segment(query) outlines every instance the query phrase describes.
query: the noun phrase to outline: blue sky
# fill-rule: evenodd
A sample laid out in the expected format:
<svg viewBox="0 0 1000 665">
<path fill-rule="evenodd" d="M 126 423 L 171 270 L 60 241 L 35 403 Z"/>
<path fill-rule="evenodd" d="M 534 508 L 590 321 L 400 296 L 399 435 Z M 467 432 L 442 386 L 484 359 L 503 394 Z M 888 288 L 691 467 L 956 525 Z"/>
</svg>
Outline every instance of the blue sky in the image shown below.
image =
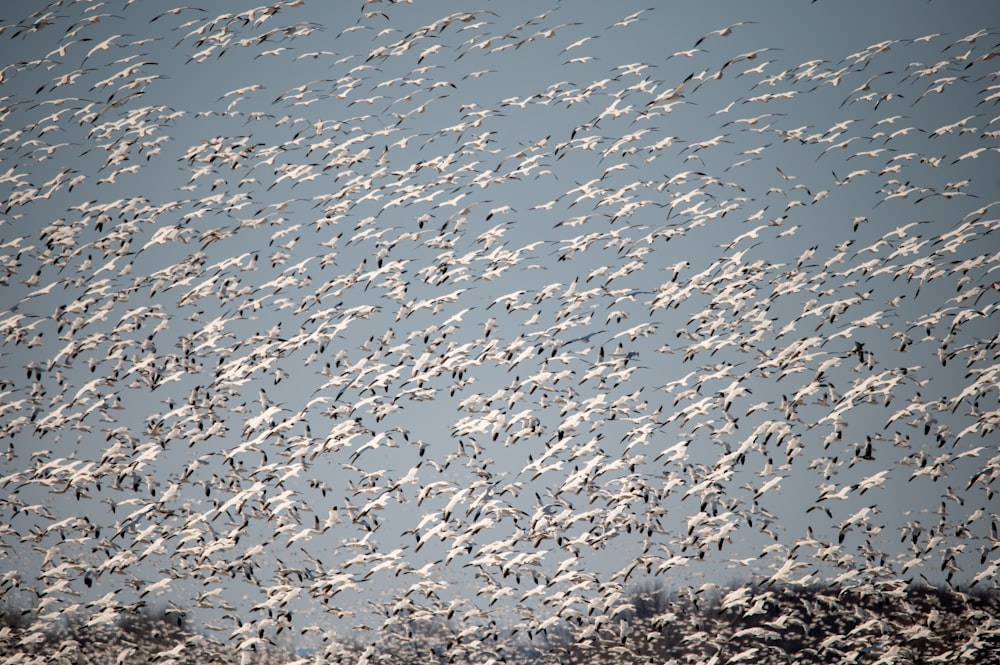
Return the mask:
<svg viewBox="0 0 1000 665">
<path fill-rule="evenodd" d="M 229 613 L 262 616 L 261 604 L 288 591 L 299 628 L 376 625 L 400 593 L 427 612 L 454 603 L 476 622 L 488 611 L 513 623 L 557 611 L 558 594 L 572 588 L 582 603 L 649 580 L 674 588 L 741 580 L 880 582 L 921 578 L 995 585 L 995 456 L 989 432 L 996 422 L 997 191 L 996 12 L 980 4 L 824 3 L 710 3 L 676 9 L 604 3 L 369 3 L 346 10 L 303 2 L 253 8 L 236 3 L 163 14 L 133 2 L 4 7 L 2 129 L 3 383 L 5 559 L 23 601 L 71 611 L 113 591 L 112 608 L 167 600 L 199 614 L 235 640 Z"/>
</svg>

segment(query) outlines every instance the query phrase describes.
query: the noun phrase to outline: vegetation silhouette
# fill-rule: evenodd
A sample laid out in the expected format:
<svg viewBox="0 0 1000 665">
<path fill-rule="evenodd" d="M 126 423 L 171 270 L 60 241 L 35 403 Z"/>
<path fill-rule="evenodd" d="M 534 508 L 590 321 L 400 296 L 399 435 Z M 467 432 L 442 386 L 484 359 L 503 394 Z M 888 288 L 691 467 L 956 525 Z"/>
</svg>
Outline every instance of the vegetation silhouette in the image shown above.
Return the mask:
<svg viewBox="0 0 1000 665">
<path fill-rule="evenodd" d="M 625 610 L 606 622 L 565 621 L 539 633 L 518 630 L 471 631 L 449 618 L 398 623 L 379 635 L 355 634 L 344 641 L 311 651 L 299 650 L 291 639 L 283 644 L 263 643 L 249 662 L 253 665 L 323 663 L 392 663 L 396 665 L 496 662 L 510 665 L 537 663 L 805 663 L 1000 663 L 1000 590 L 979 588 L 961 589 L 888 581 L 876 594 L 868 587 L 839 584 L 796 586 L 733 583 L 726 586 L 672 591 L 651 584 L 634 588 Z M 41 621 L 36 632 L 34 613 L 7 605 L 0 607 L 0 660 L 6 662 L 163 664 L 168 663 L 224 664 L 247 661 L 228 645 L 189 626 L 184 613 L 171 604 L 160 610 L 144 607 L 105 623 L 79 614 L 54 627 Z"/>
</svg>

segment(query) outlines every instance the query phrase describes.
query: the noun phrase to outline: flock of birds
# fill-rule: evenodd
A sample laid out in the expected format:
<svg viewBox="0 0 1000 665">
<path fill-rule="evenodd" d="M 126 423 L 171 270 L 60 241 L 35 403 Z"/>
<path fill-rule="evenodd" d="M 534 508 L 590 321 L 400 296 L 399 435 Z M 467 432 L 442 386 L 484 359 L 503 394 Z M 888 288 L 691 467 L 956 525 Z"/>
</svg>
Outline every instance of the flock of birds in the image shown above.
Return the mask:
<svg viewBox="0 0 1000 665">
<path fill-rule="evenodd" d="M 336 659 L 345 627 L 368 642 L 361 662 L 377 661 L 384 634 L 421 636 L 421 625 L 451 631 L 428 660 L 504 661 L 501 636 L 537 640 L 568 634 L 579 644 L 624 644 L 634 586 L 652 581 L 697 597 L 738 578 L 738 606 L 759 613 L 770 589 L 831 583 L 865 594 L 895 597 L 908 582 L 995 590 L 1000 560 L 998 489 L 1000 228 L 1000 31 L 897 35 L 847 54 L 843 35 L 830 44 L 768 30 L 747 6 L 731 24 L 705 31 L 659 7 L 627 9 L 486 2 L 484 7 L 366 0 L 359 12 L 298 0 L 235 8 L 150 6 L 128 0 L 59 0 L 22 17 L 0 9 L 0 268 L 4 297 L 0 321 L 0 598 L 34 618 L 25 646 L 72 615 L 100 627 L 147 606 L 197 618 L 248 662 L 284 639 L 311 647 L 304 662 Z M 818 657 L 865 662 L 888 656 L 870 630 L 825 641 Z M 721 646 L 704 632 L 692 642 L 692 662 L 720 662 Z M 981 658 L 982 635 L 954 660 Z M 996 621 L 975 617 L 981 634 L 996 634 Z"/>
</svg>

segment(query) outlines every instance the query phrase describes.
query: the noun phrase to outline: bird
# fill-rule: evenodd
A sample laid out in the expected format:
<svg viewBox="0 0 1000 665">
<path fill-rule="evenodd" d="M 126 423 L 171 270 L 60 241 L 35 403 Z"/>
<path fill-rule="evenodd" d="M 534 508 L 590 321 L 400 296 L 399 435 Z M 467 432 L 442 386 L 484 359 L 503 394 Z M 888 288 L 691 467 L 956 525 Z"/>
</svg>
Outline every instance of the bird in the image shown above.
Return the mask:
<svg viewBox="0 0 1000 665">
<path fill-rule="evenodd" d="M 733 34 L 733 30 L 741 26 L 756 23 L 755 21 L 742 21 L 730 25 L 720 29 L 714 30 L 698 38 L 693 45 L 696 48 L 707 39 L 717 36 L 722 37 L 727 37 Z"/>
<path fill-rule="evenodd" d="M 802 659 L 891 660 L 912 651 L 914 634 L 929 651 L 982 657 L 987 628 L 948 632 L 947 625 L 988 626 L 989 603 L 970 592 L 946 607 L 951 589 L 992 588 L 998 522 L 989 509 L 999 471 L 986 443 L 1000 422 L 991 401 L 996 369 L 995 183 L 979 173 L 995 159 L 994 87 L 992 31 L 975 12 L 916 15 L 917 38 L 879 34 L 864 48 L 812 3 L 798 9 L 811 27 L 783 34 L 769 9 L 743 6 L 727 27 L 704 33 L 651 6 L 615 21 L 554 4 L 522 15 L 515 5 L 475 11 L 451 1 L 415 13 L 408 3 L 367 1 L 345 8 L 339 28 L 301 0 L 220 9 L 123 4 L 116 16 L 82 3 L 57 4 L 0 26 L 13 57 L 2 63 L 0 279 L 10 294 L 0 311 L 0 429 L 4 433 L 0 541 L 20 562 L 0 577 L 3 594 L 30 609 L 32 629 L 8 626 L 20 658 L 88 658 L 107 632 L 162 604 L 170 637 L 205 616 L 214 630 L 167 645 L 134 630 L 116 660 L 201 658 L 200 648 L 230 649 L 220 660 L 256 662 L 294 636 L 297 660 L 519 660 L 525 643 L 542 660 L 684 659 L 663 630 L 703 647 L 703 660 L 786 662 L 775 634 L 802 638 Z M 642 54 L 656 38 L 693 46 L 654 60 Z M 915 587 L 925 578 L 942 594 L 932 616 Z M 804 626 L 835 627 L 816 641 Z"/>
</svg>

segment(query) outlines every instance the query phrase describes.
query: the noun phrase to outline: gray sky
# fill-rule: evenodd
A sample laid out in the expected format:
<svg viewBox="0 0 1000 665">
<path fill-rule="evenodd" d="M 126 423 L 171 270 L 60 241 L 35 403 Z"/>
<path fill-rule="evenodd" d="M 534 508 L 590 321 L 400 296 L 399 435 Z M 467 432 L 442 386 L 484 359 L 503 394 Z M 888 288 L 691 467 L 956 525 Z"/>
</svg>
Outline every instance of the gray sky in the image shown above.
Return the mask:
<svg viewBox="0 0 1000 665">
<path fill-rule="evenodd" d="M 60 614 L 115 592 L 110 608 L 170 600 L 241 641 L 227 612 L 262 618 L 265 599 L 296 609 L 294 627 L 311 639 L 340 624 L 377 626 L 400 596 L 422 611 L 457 606 L 468 620 L 539 621 L 558 610 L 560 591 L 580 603 L 649 581 L 675 589 L 746 579 L 870 584 L 919 579 L 995 586 L 996 368 L 997 244 L 997 12 L 980 3 L 818 3 L 703 3 L 681 11 L 628 3 L 367 3 L 361 8 L 303 2 L 253 8 L 236 3 L 164 13 L 138 3 L 70 3 L 35 12 L 34 2 L 2 9 L 1 248 L 4 268 L 0 416 L 4 432 L 4 596 Z"/>
</svg>

